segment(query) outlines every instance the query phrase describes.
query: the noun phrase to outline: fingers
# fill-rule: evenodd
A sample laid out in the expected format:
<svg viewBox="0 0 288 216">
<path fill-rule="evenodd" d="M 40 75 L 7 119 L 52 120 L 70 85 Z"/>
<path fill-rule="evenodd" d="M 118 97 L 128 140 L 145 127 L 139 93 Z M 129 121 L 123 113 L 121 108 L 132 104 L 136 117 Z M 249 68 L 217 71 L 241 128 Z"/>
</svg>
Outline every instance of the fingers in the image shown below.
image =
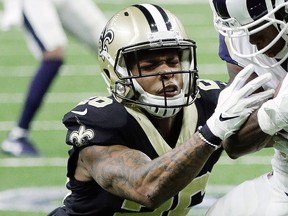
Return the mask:
<svg viewBox="0 0 288 216">
<path fill-rule="evenodd" d="M 249 108 L 250 107 L 254 109 L 252 110 L 255 110 L 260 107 L 263 103 L 272 97 L 274 93 L 274 89 L 270 89 L 265 91 L 253 94 L 248 97 L 244 99 L 245 101 L 243 104 L 243 105 L 245 108 Z"/>
<path fill-rule="evenodd" d="M 270 81 L 272 79 L 272 75 L 270 73 L 266 73 L 254 79 L 249 82 L 243 87 L 239 90 L 238 94 L 242 97 L 242 96 L 244 97 L 248 96 L 254 92 L 266 83 Z"/>
<path fill-rule="evenodd" d="M 238 73 L 234 79 L 234 81 L 230 84 L 231 88 L 236 89 L 241 89 L 243 86 L 247 81 L 247 80 L 251 75 L 254 71 L 254 66 L 251 64 L 250 64 L 247 66 Z"/>
</svg>

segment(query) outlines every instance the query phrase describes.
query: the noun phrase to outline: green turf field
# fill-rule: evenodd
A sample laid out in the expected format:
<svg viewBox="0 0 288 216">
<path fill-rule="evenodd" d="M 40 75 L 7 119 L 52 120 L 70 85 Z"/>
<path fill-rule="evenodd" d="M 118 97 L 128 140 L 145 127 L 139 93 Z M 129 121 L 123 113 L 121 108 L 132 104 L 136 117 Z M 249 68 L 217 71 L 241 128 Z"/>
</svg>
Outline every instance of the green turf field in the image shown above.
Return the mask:
<svg viewBox="0 0 288 216">
<path fill-rule="evenodd" d="M 66 166 L 67 151 L 69 147 L 65 145 L 65 129 L 61 123 L 62 116 L 82 99 L 95 95 L 107 95 L 106 90 L 98 69 L 97 57 L 73 38 L 69 38 L 66 63 L 50 90 L 41 109 L 33 122 L 32 138 L 36 146 L 42 151 L 42 158 L 14 158 L 0 153 L 0 216 L 44 216 L 56 206 L 61 205 L 61 199 L 65 194 Z M 27 49 L 24 36 L 19 29 L 7 32 L 0 32 L 0 142 L 4 139 L 8 132 L 13 126 L 18 117 L 27 86 L 33 74 L 37 62 Z M 224 64 L 217 56 L 218 51 L 217 34 L 214 30 L 212 23 L 212 17 L 208 2 L 199 4 L 200 1 L 194 1 L 176 0 L 164 0 L 162 1 L 154 1 L 177 14 L 187 28 L 189 36 L 197 42 L 198 62 L 201 78 L 208 78 L 226 81 L 227 77 Z M 270 170 L 270 162 L 273 150 L 264 150 L 256 154 L 252 154 L 236 160 L 230 160 L 225 154 L 216 166 L 212 175 L 207 192 L 207 198 L 201 206 L 191 211 L 190 216 L 202 215 L 205 210 L 216 197 L 222 194 L 237 184 L 247 179 L 253 178 Z M 123 0 L 116 1 L 100 0 L 99 5 L 109 17 L 120 9 L 134 3 L 139 3 L 139 1 Z"/>
</svg>

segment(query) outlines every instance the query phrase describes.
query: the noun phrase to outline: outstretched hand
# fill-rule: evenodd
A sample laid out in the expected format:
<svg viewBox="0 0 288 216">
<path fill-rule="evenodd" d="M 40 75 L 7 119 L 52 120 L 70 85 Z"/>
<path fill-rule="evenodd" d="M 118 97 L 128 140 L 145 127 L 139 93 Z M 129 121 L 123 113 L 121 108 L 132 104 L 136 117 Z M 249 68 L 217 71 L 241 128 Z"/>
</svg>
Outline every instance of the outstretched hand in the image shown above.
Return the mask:
<svg viewBox="0 0 288 216">
<path fill-rule="evenodd" d="M 239 130 L 242 125 L 247 119 L 252 112 L 257 109 L 266 101 L 273 96 L 274 90 L 272 89 L 264 91 L 257 93 L 253 93 L 264 84 L 271 80 L 272 76 L 268 73 L 262 75 L 248 82 L 247 81 L 250 76 L 254 71 L 254 65 L 249 65 L 239 72 L 231 84 L 220 93 L 217 106 L 212 116 L 207 120 L 206 125 L 203 126 L 201 132 L 204 137 L 211 142 L 217 140 L 220 144 L 220 141 L 226 139 L 234 133 Z"/>
</svg>

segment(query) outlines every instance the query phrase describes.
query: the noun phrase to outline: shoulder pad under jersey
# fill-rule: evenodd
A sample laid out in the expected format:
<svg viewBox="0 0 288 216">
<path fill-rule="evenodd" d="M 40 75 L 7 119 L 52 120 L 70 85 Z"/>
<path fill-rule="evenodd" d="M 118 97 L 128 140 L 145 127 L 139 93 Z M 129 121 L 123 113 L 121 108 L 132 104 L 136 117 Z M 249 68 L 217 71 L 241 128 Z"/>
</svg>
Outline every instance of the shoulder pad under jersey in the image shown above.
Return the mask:
<svg viewBox="0 0 288 216">
<path fill-rule="evenodd" d="M 199 94 L 200 100 L 208 106 L 210 104 L 216 105 L 217 103 L 220 92 L 226 87 L 226 83 L 220 81 L 216 81 L 203 79 L 199 79 L 198 82 Z"/>
<path fill-rule="evenodd" d="M 71 111 L 64 115 L 63 122 L 65 125 L 74 124 L 76 123 L 91 126 L 95 126 L 101 128 L 107 128 L 111 129 L 121 127 L 126 124 L 128 114 L 124 108 L 123 104 L 119 103 L 112 97 L 95 96 L 80 102 L 77 106 L 72 109 Z"/>
<path fill-rule="evenodd" d="M 205 79 L 199 79 L 198 82 L 198 86 L 200 93 L 201 96 L 204 96 L 213 98 L 213 97 L 217 99 L 220 92 L 225 88 L 227 84 L 226 83 L 221 81 L 217 81 Z"/>
</svg>

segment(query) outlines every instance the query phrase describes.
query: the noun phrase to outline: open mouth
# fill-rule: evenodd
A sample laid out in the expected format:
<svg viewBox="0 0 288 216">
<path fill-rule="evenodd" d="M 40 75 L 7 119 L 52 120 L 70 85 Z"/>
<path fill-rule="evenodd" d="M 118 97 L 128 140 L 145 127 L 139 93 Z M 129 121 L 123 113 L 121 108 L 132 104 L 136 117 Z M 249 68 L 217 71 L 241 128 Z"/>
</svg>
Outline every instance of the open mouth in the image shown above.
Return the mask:
<svg viewBox="0 0 288 216">
<path fill-rule="evenodd" d="M 179 94 L 178 87 L 175 85 L 167 85 L 169 86 L 165 86 L 160 92 L 160 94 L 161 96 L 172 97 L 178 94 Z"/>
</svg>

